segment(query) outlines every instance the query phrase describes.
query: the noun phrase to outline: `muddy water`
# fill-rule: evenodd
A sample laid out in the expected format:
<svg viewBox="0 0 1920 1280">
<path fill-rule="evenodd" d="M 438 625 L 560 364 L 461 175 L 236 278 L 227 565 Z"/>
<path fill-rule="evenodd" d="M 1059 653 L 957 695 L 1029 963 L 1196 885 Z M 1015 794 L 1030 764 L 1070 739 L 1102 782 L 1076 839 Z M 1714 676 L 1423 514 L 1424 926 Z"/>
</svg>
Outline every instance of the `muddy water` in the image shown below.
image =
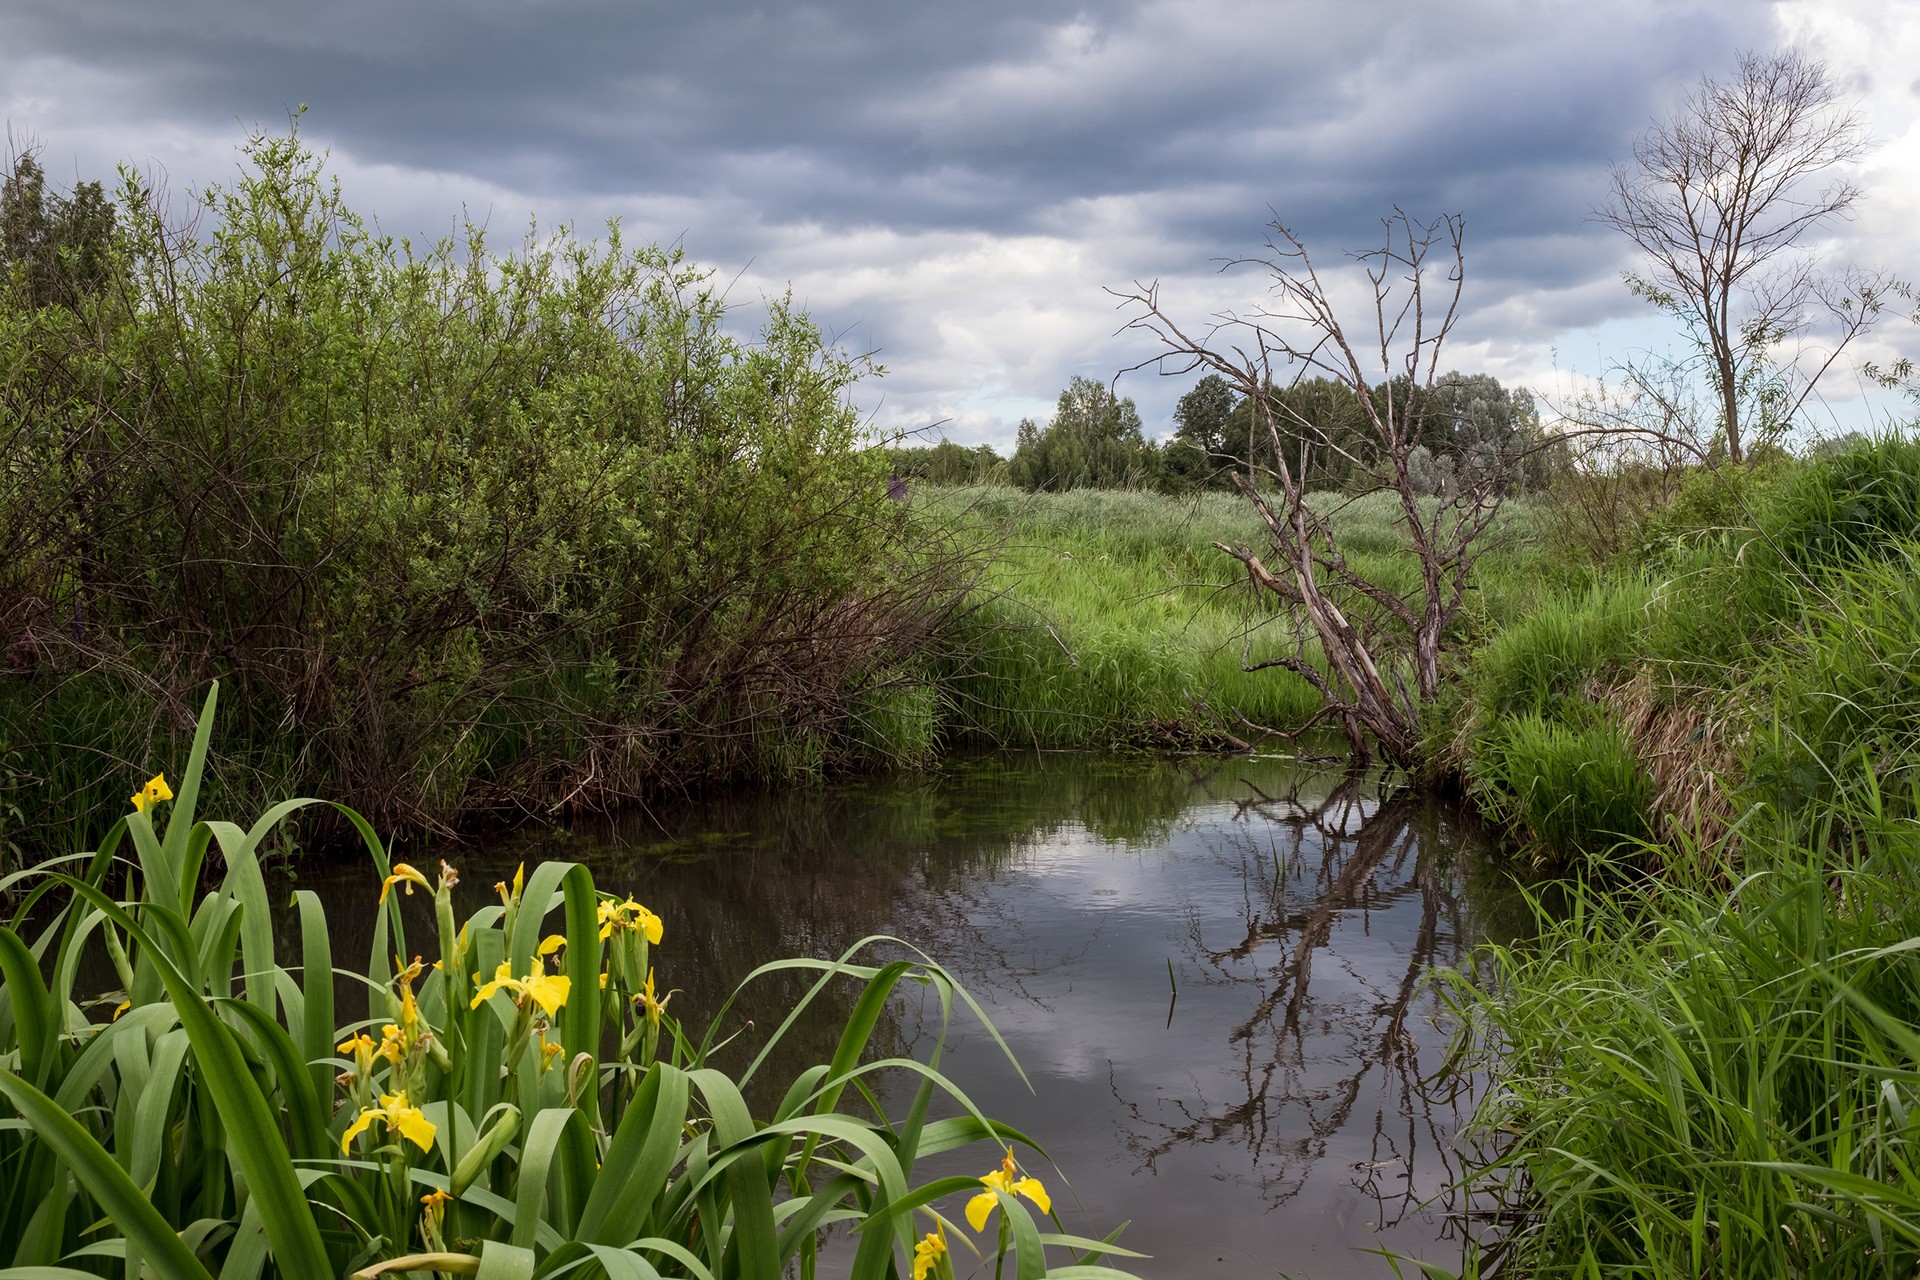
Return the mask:
<svg viewBox="0 0 1920 1280">
<path fill-rule="evenodd" d="M 1480 838 L 1450 811 L 1282 757 L 1156 761 L 1032 754 L 963 758 L 930 775 L 800 792 L 736 795 L 463 853 L 466 885 L 488 885 L 519 858 L 564 857 L 589 862 L 603 888 L 633 892 L 668 922 L 657 962 L 675 1014 L 697 1028 L 758 963 L 790 955 L 832 957 L 874 933 L 910 940 L 952 970 L 985 1007 L 1026 1074 L 1025 1084 L 987 1034 L 962 1019 L 940 1065 L 989 1114 L 1033 1135 L 1057 1166 L 1042 1172 L 1068 1231 L 1097 1236 L 1129 1221 L 1121 1242 L 1153 1257 L 1131 1265 L 1146 1276 L 1390 1276 L 1378 1249 L 1444 1263 L 1459 1260 L 1458 1234 L 1441 1193 L 1458 1165 L 1452 1141 L 1471 1104 L 1467 1085 L 1441 1071 L 1450 1027 L 1428 971 L 1462 962 L 1478 940 L 1511 937 L 1526 917 Z M 740 1035 L 728 1053 L 745 1063 L 803 983 L 780 975 L 755 983 L 728 1023 Z M 797 1029 L 770 1066 L 775 1083 L 829 1058 L 851 995 Z M 925 1051 L 935 1010 L 902 998 L 876 1036 L 883 1053 Z M 365 893 L 358 882 L 323 885 L 328 896 Z M 915 1174 L 986 1171 L 942 1166 Z"/>
</svg>

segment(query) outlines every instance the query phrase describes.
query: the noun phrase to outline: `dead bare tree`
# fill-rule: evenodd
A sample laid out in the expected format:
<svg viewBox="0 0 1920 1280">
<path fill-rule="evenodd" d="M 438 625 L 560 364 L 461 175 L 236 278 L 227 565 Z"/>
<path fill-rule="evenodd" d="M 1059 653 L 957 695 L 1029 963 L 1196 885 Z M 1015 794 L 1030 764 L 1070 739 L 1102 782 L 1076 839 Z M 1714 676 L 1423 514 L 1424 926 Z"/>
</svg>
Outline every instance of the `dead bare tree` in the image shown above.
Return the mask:
<svg viewBox="0 0 1920 1280">
<path fill-rule="evenodd" d="M 1457 214 L 1423 223 L 1396 209 L 1379 249 L 1355 255 L 1370 286 L 1372 319 L 1364 336 L 1350 331 L 1336 309 L 1333 280 L 1322 278 L 1297 234 L 1273 222 L 1264 255 L 1228 264 L 1259 267 L 1270 276 L 1269 300 L 1248 312 L 1217 313 L 1201 329 L 1178 322 L 1163 304 L 1157 282 L 1112 291 L 1131 316 L 1125 326 L 1157 341 L 1161 352 L 1136 366 L 1175 376 L 1201 369 L 1222 375 L 1251 406 L 1254 428 L 1265 436 L 1271 452 L 1256 465 L 1252 452 L 1234 478 L 1271 535 L 1269 556 L 1243 545 L 1214 544 L 1241 562 L 1254 588 L 1283 602 L 1288 652 L 1242 666 L 1287 668 L 1313 684 L 1324 700 L 1314 719 L 1338 721 L 1356 758 L 1367 759 L 1375 747 L 1388 760 L 1409 769 L 1420 765 L 1420 708 L 1439 693 L 1446 634 L 1462 608 L 1521 452 L 1511 441 L 1463 450 L 1452 475 L 1434 493 L 1427 442 L 1439 437 L 1441 351 L 1457 317 L 1464 276 L 1463 221 Z M 1420 578 L 1416 589 L 1402 593 L 1355 570 L 1339 546 L 1336 495 L 1308 495 L 1304 462 L 1309 450 L 1334 450 L 1380 478 L 1376 487 L 1390 494 Z M 1275 390 L 1308 377 L 1331 377 L 1353 390 L 1364 413 L 1364 440 L 1336 439 Z"/>
<path fill-rule="evenodd" d="M 1850 272 L 1834 276 L 1817 272 L 1801 242 L 1830 221 L 1847 216 L 1861 192 L 1845 171 L 1864 151 L 1864 125 L 1844 104 L 1824 65 L 1796 49 L 1768 56 L 1744 55 L 1730 81 L 1705 78 L 1672 116 L 1653 125 L 1635 144 L 1633 165 L 1613 167 L 1611 201 L 1597 216 L 1627 236 L 1646 257 L 1646 270 L 1627 274 L 1629 287 L 1683 323 L 1696 348 L 1715 398 L 1728 461 L 1740 464 L 1752 437 L 1788 423 L 1845 346 L 1871 323 L 1888 282 L 1877 275 Z M 1831 330 L 1831 341 L 1805 363 L 1778 360 L 1777 348 L 1816 327 Z"/>
</svg>

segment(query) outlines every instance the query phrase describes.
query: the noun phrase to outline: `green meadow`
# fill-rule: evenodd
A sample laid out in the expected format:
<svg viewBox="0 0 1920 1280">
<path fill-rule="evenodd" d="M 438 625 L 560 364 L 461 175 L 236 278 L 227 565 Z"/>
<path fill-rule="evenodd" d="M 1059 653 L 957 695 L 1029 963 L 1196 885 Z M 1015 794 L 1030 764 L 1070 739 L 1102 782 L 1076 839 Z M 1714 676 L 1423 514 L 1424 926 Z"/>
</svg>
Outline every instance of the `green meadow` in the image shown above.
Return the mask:
<svg viewBox="0 0 1920 1280">
<path fill-rule="evenodd" d="M 1319 695 L 1305 679 L 1280 668 L 1244 669 L 1292 650 L 1285 619 L 1249 589 L 1239 564 L 1213 546 L 1216 541 L 1262 547 L 1265 531 L 1244 499 L 1220 492 L 1169 495 L 1151 491 L 1087 489 L 1030 493 L 1003 487 L 930 487 L 916 492 L 916 515 L 992 546 L 990 563 L 953 630 L 943 684 L 954 732 L 1003 743 L 1059 747 L 1212 747 L 1302 726 L 1319 707 Z M 1510 504 L 1494 534 L 1478 589 L 1458 628 L 1467 643 L 1531 609 L 1546 589 L 1551 570 L 1534 529 L 1531 503 Z M 1418 576 L 1388 494 L 1353 498 L 1328 492 L 1315 500 L 1332 518 L 1342 547 L 1355 569 L 1394 589 L 1410 590 Z"/>
</svg>

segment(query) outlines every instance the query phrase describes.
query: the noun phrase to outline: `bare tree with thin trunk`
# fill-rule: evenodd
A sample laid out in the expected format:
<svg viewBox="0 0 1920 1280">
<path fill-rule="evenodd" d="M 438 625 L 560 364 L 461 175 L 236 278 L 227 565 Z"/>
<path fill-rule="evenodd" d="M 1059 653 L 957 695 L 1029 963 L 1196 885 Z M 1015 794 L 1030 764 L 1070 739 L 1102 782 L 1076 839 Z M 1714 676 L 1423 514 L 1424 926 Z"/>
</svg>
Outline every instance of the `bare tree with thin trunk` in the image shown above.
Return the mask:
<svg viewBox="0 0 1920 1280">
<path fill-rule="evenodd" d="M 1627 274 L 1630 287 L 1684 324 L 1700 355 L 1718 410 L 1728 460 L 1738 465 L 1752 442 L 1787 424 L 1840 351 L 1870 320 L 1885 282 L 1873 276 L 1827 277 L 1816 271 L 1806 242 L 1827 224 L 1848 214 L 1861 192 L 1846 171 L 1865 149 L 1864 126 L 1845 104 L 1824 65 L 1795 49 L 1768 56 L 1743 55 L 1731 80 L 1706 78 L 1671 117 L 1655 124 L 1635 143 L 1633 164 L 1613 167 L 1610 202 L 1597 216 L 1626 235 L 1646 255 L 1646 270 Z M 1776 349 L 1824 320 L 1834 323 L 1837 339 L 1804 370 L 1776 358 Z"/>
<path fill-rule="evenodd" d="M 1474 567 L 1511 482 L 1517 455 L 1509 440 L 1494 446 L 1461 438 L 1466 424 L 1442 423 L 1441 352 L 1457 315 L 1464 277 L 1463 220 L 1453 215 L 1426 224 L 1396 210 L 1380 248 L 1357 256 L 1370 290 L 1371 319 L 1365 331 L 1349 330 L 1336 311 L 1333 278 L 1323 279 L 1297 235 L 1276 221 L 1263 255 L 1228 265 L 1257 266 L 1270 277 L 1268 301 L 1249 312 L 1216 314 L 1199 328 L 1183 324 L 1164 307 L 1157 282 L 1112 291 L 1130 315 L 1125 328 L 1150 336 L 1162 350 L 1142 363 L 1171 376 L 1202 370 L 1222 376 L 1251 405 L 1253 426 L 1270 446 L 1257 466 L 1252 448 L 1235 480 L 1271 535 L 1265 555 L 1245 545 L 1214 544 L 1241 562 L 1254 588 L 1282 603 L 1276 620 L 1288 633 L 1277 656 L 1242 663 L 1247 670 L 1282 666 L 1312 683 L 1324 699 L 1315 720 L 1332 719 L 1342 726 L 1355 757 L 1368 758 L 1375 747 L 1391 763 L 1419 766 L 1421 708 L 1439 694 L 1445 636 L 1469 595 Z M 1336 450 L 1378 478 L 1375 487 L 1389 494 L 1418 572 L 1418 585 L 1403 593 L 1352 567 L 1339 544 L 1339 496 L 1307 493 L 1304 461 L 1309 451 Z M 1310 377 L 1332 377 L 1353 390 L 1364 413 L 1363 441 L 1334 437 L 1275 390 Z M 1431 440 L 1452 440 L 1455 464 L 1443 487 L 1434 492 Z"/>
</svg>

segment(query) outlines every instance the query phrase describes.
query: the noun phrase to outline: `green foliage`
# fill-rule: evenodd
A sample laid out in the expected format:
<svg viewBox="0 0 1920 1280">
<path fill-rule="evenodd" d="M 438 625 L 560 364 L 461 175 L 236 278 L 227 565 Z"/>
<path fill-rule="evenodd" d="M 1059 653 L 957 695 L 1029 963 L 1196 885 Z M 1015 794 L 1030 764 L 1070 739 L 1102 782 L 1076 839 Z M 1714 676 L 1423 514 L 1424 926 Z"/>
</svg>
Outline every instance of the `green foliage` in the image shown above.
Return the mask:
<svg viewBox="0 0 1920 1280">
<path fill-rule="evenodd" d="M 1504 629 L 1474 655 L 1471 680 L 1474 699 L 1489 717 L 1500 719 L 1517 715 L 1546 713 L 1565 703 L 1591 681 L 1612 682 L 1633 668 L 1652 595 L 1649 587 L 1631 577 L 1606 580 L 1580 596 L 1556 596 Z"/>
<path fill-rule="evenodd" d="M 105 284 L 110 274 L 116 212 L 99 182 L 80 182 L 68 194 L 47 191 L 44 171 L 32 151 L 15 157 L 11 171 L 0 182 L 0 272 L 9 276 L 9 291 L 31 307 L 56 306 L 73 307 Z"/>
<path fill-rule="evenodd" d="M 1722 805 L 1761 803 L 1796 809 L 1836 803 L 1903 806 L 1920 753 L 1911 728 L 1920 699 L 1911 670 L 1920 639 L 1920 603 L 1911 586 L 1920 549 L 1920 444 L 1893 436 L 1802 462 L 1764 461 L 1690 478 L 1673 503 L 1643 522 L 1642 556 L 1619 561 L 1584 592 L 1554 600 L 1490 641 L 1473 658 L 1476 711 L 1469 773 L 1486 804 L 1522 818 L 1533 811 L 1528 797 L 1558 784 L 1547 752 L 1534 773 L 1516 715 L 1532 715 L 1576 735 L 1555 748 L 1568 748 L 1603 720 L 1614 727 L 1594 744 L 1610 770 L 1619 744 L 1672 770 L 1690 755 L 1714 762 Z M 1628 724 L 1613 697 L 1634 681 L 1657 710 L 1692 716 L 1700 727 L 1684 741 L 1652 744 L 1638 736 L 1661 719 L 1642 704 L 1640 724 Z"/>
<path fill-rule="evenodd" d="M 1402 379 L 1366 389 L 1380 415 L 1411 396 L 1418 402 L 1412 420 L 1417 441 L 1408 467 L 1419 493 L 1444 493 L 1471 475 L 1510 472 L 1512 487 L 1526 492 L 1541 489 L 1567 464 L 1566 450 L 1545 440 L 1530 392 L 1506 388 L 1489 375 L 1451 372 L 1437 379 L 1432 391 L 1414 390 Z M 1364 491 L 1380 485 L 1387 465 L 1382 443 L 1357 389 L 1335 379 L 1316 377 L 1271 390 L 1269 396 L 1287 467 L 1311 490 Z M 1251 402 L 1243 399 L 1231 408 L 1215 452 L 1237 462 L 1243 471 L 1249 458 L 1261 469 L 1275 464 L 1264 418 L 1256 419 Z"/>
<path fill-rule="evenodd" d="M 1239 495 L 1205 493 L 1179 497 L 1107 490 L 1027 495 L 1003 487 L 921 492 L 915 508 L 997 539 L 1001 551 L 949 636 L 950 658 L 941 682 L 949 694 L 953 735 L 978 735 L 1007 745 L 1196 747 L 1253 732 L 1249 724 L 1285 729 L 1300 726 L 1321 707 L 1319 694 L 1302 677 L 1278 668 L 1247 672 L 1242 663 L 1271 657 L 1280 616 L 1247 589 L 1237 564 L 1211 545 L 1258 540 L 1258 519 Z M 1352 563 L 1381 583 L 1410 589 L 1415 576 L 1397 506 L 1382 493 L 1355 500 L 1322 493 L 1312 500 L 1329 513 Z M 1459 622 L 1464 641 L 1530 608 L 1542 581 L 1527 538 L 1529 507 L 1514 502 L 1502 517 L 1503 545 L 1483 561 L 1482 588 Z"/>
<path fill-rule="evenodd" d="M 1211 538 L 1249 536 L 1251 515 L 1241 499 L 1214 494 L 1188 501 L 1148 493 L 1090 490 L 1028 495 L 988 488 L 928 495 L 956 518 L 999 533 L 1004 548 L 978 589 L 977 605 L 960 619 L 952 641 L 954 661 L 946 676 L 957 730 L 1005 744 L 1067 747 L 1206 746 L 1221 732 L 1245 736 L 1247 721 L 1283 727 L 1301 724 L 1317 706 L 1318 695 L 1297 677 L 1283 671 L 1243 672 L 1240 665 L 1247 629 L 1261 621 L 1244 590 L 1231 584 L 1231 562 L 1210 547 Z"/>
<path fill-rule="evenodd" d="M 410 1271 L 479 1275 L 734 1278 L 816 1274 L 822 1226 L 847 1224 L 855 1280 L 904 1275 L 927 1228 L 1024 1276 L 1121 1277 L 1096 1259 L 1127 1250 L 1061 1233 L 1028 1182 L 1003 1195 L 974 1177 L 915 1178 L 923 1158 L 978 1145 L 982 1176 L 1032 1141 L 982 1115 L 937 1067 L 958 1004 L 977 1017 L 981 1010 L 941 967 L 893 939 L 869 938 L 838 959 L 775 962 L 747 979 L 802 975 L 806 992 L 750 1063 L 727 1051 L 728 1001 L 702 1033 L 669 1011 L 651 956 L 671 953 L 672 922 L 598 892 L 585 866 L 548 861 L 496 888 L 498 902 L 456 914 L 457 874 L 444 863 L 434 880 L 390 858 L 364 818 L 342 809 L 367 853 L 367 908 L 376 918 L 366 969 L 334 954 L 329 923 L 315 894 L 296 892 L 293 929 L 274 917 L 257 852 L 270 831 L 313 801 L 276 804 L 249 829 L 196 817 L 215 701 L 209 695 L 176 797 L 155 777 L 96 851 L 6 879 L 25 899 L 1 932 L 0 1157 L 10 1174 L 0 1192 L 0 1263 L 37 1275 L 151 1274 L 166 1280 L 365 1277 Z M 854 991 L 832 1056 L 781 1082 L 757 1080 L 780 1043 L 829 989 Z M 872 1057 L 871 1036 L 902 983 L 925 986 L 939 1015 L 925 1062 Z M 410 943 L 400 897 L 418 887 L 432 898 L 431 937 Z M 977 1245 L 953 1210 L 984 1195 L 998 1223 Z M 890 1118 L 875 1086 L 883 1075 L 900 1076 L 912 1101 Z M 80 1006 L 84 972 L 112 972 L 122 989 Z M 117 858 L 131 858 L 138 892 L 121 902 L 109 894 Z M 336 973 L 369 1016 L 336 1016 Z M 756 1119 L 742 1093 L 751 1083 L 781 1100 Z M 200 889 L 216 850 L 221 871 L 212 890 Z"/>
<path fill-rule="evenodd" d="M 999 480 L 1005 468 L 1005 461 L 987 444 L 968 449 L 949 439 L 943 439 L 934 446 L 897 447 L 886 450 L 886 455 L 892 474 L 903 479 L 941 486 L 979 485 Z"/>
<path fill-rule="evenodd" d="M 474 813 L 633 799 L 657 784 L 810 770 L 858 751 L 851 718 L 857 691 L 910 657 L 958 592 L 906 538 L 907 514 L 886 498 L 886 459 L 868 448 L 847 392 L 871 367 L 829 346 L 810 319 L 777 299 L 749 342 L 700 271 L 673 252 L 533 228 L 513 253 L 496 253 L 479 228 L 431 246 L 390 239 L 355 212 L 297 136 L 256 136 L 237 181 L 194 196 L 190 235 L 134 180 L 122 191 L 108 283 L 69 310 L 34 307 L 32 282 L 17 273 L 0 299 L 1 607 L 10 672 L 0 686 L 0 721 L 30 776 L 47 777 L 75 753 L 157 754 L 185 715 L 187 690 L 216 673 L 241 695 L 221 783 L 247 793 L 320 788 L 395 826 L 443 825 Z M 118 712 L 85 739 L 54 714 L 79 701 Z M 172 701 L 168 722 L 147 715 L 155 689 Z"/>
<path fill-rule="evenodd" d="M 1919 903 L 1920 803 L 1920 546 L 1914 442 L 1892 437 L 1689 482 L 1679 501 L 1647 522 L 1651 587 L 1627 561 L 1591 589 L 1511 628 L 1478 655 L 1472 777 L 1481 799 L 1564 851 L 1641 850 L 1660 873 L 1630 892 L 1616 879 L 1565 885 L 1536 945 L 1493 951 L 1451 985 L 1466 1020 L 1468 1059 L 1498 1073 L 1477 1121 L 1485 1146 L 1466 1187 L 1496 1201 L 1513 1228 L 1495 1248 L 1502 1269 L 1532 1276 L 1876 1276 L 1909 1274 L 1920 1260 L 1920 1199 L 1913 1090 L 1920 1018 Z M 1654 769 L 1671 779 L 1690 766 L 1715 772 L 1723 807 L 1703 838 L 1650 812 Z M 1697 727 L 1660 737 L 1659 724 Z"/>
<path fill-rule="evenodd" d="M 1060 396 L 1055 415 L 1043 430 L 1028 420 L 1020 424 L 1015 451 L 1008 464 L 1008 479 L 1024 489 L 1056 492 L 1082 488 L 1126 488 L 1151 486 L 1157 471 L 1156 452 L 1143 437 L 1139 415 L 1131 399 L 1118 398 L 1108 385 L 1075 375 Z"/>
<path fill-rule="evenodd" d="M 1603 864 L 1618 849 L 1649 839 L 1653 833 L 1654 784 L 1622 730 L 1604 715 L 1589 715 L 1584 723 L 1570 723 L 1531 711 L 1507 718 L 1477 746 L 1475 761 L 1476 789 L 1497 816 L 1529 832 L 1548 849 Z"/>
</svg>

